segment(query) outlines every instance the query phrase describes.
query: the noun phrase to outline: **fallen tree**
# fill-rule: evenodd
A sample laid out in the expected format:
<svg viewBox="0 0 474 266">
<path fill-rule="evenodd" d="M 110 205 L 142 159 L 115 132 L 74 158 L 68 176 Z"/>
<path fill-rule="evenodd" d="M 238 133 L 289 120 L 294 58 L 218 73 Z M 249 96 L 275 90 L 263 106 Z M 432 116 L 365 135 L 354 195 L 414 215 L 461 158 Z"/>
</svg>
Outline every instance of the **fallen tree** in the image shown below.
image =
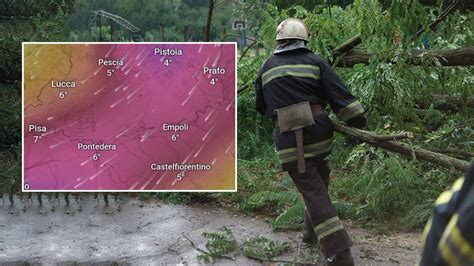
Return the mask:
<svg viewBox="0 0 474 266">
<path fill-rule="evenodd" d="M 430 50 L 414 49 L 407 58 L 407 63 L 411 65 L 423 65 L 427 64 L 436 65 L 436 61 L 443 66 L 467 66 L 474 65 L 474 47 L 463 48 L 446 50 Z M 341 67 L 352 67 L 357 64 L 368 64 L 372 54 L 364 50 L 352 50 L 352 51 L 340 57 L 336 62 L 336 66 Z"/>
<path fill-rule="evenodd" d="M 416 102 L 419 109 L 415 110 L 417 113 L 424 116 L 425 110 L 423 109 L 428 109 L 432 105 L 434 109 L 446 112 L 458 112 L 465 107 L 474 108 L 474 97 L 468 97 L 464 99 L 462 96 L 454 95 L 449 95 L 431 94 L 431 96 L 426 99 L 418 99 Z"/>
<path fill-rule="evenodd" d="M 333 55 L 337 55 L 342 54 L 351 50 L 362 42 L 362 40 L 360 34 L 357 35 L 351 38 L 336 48 L 331 51 Z"/>
<path fill-rule="evenodd" d="M 461 106 L 465 103 L 467 107 L 469 107 L 474 108 L 474 97 L 469 97 L 464 101 L 462 97 L 460 96 L 452 95 L 448 95 L 432 94 L 431 97 L 434 101 L 439 101 L 444 102 L 447 104 L 459 107 Z"/>
<path fill-rule="evenodd" d="M 460 159 L 467 159 L 474 158 L 474 152 L 465 151 L 454 149 L 428 149 L 431 151 L 444 154 L 450 155 Z"/>
<path fill-rule="evenodd" d="M 466 161 L 451 157 L 444 154 L 438 153 L 428 150 L 416 147 L 412 147 L 406 144 L 393 142 L 392 139 L 402 139 L 398 133 L 397 138 L 392 138 L 393 135 L 385 136 L 368 131 L 362 130 L 345 125 L 339 122 L 333 122 L 335 131 L 358 139 L 362 141 L 389 151 L 401 154 L 408 157 L 416 156 L 416 159 L 425 161 L 450 168 L 454 168 L 461 171 L 466 171 L 470 164 Z M 414 136 L 406 133 L 404 138 L 411 138 Z"/>
</svg>

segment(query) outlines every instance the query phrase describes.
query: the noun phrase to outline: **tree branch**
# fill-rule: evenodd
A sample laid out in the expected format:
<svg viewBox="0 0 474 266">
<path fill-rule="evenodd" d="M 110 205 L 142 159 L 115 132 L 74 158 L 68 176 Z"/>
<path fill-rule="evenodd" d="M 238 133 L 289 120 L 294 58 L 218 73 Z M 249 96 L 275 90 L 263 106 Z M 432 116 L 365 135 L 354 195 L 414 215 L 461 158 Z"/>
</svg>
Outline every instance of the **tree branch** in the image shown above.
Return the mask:
<svg viewBox="0 0 474 266">
<path fill-rule="evenodd" d="M 283 260 L 267 259 L 261 258 L 257 256 L 253 256 L 248 254 L 244 254 L 245 256 L 246 257 L 260 262 L 265 264 L 270 263 L 282 264 L 287 265 L 315 265 L 314 262 L 296 261 Z"/>
<path fill-rule="evenodd" d="M 422 65 L 426 64 L 428 60 L 435 59 L 443 66 L 469 66 L 474 65 L 474 47 L 467 47 L 465 48 L 452 49 L 446 50 L 420 50 L 416 49 L 411 52 L 407 59 L 407 63 L 411 65 Z M 352 67 L 357 64 L 369 64 L 369 59 L 373 55 L 365 51 L 357 51 L 353 50 L 348 54 L 341 56 L 336 66 L 343 67 Z M 435 65 L 437 64 L 432 60 L 428 64 Z"/>
<path fill-rule="evenodd" d="M 429 26 L 429 29 L 434 30 L 437 25 L 446 18 L 449 14 L 453 12 L 455 7 L 459 2 L 458 0 L 453 0 L 449 6 L 444 10 L 442 12 Z M 422 28 L 417 31 L 416 35 L 419 36 L 426 31 Z"/>
<path fill-rule="evenodd" d="M 191 244 L 193 248 L 200 252 L 209 256 L 211 256 L 211 254 L 205 250 L 198 247 L 187 235 L 183 233 L 182 235 L 184 239 L 185 239 Z M 235 261 L 235 258 L 230 256 L 222 255 L 221 255 L 218 257 Z"/>
<path fill-rule="evenodd" d="M 392 141 L 406 139 L 413 139 L 414 137 L 413 133 L 411 132 L 404 132 L 397 134 L 384 135 L 380 135 L 374 134 L 368 131 L 366 132 L 371 133 L 370 135 L 374 140 L 379 141 Z"/>
<path fill-rule="evenodd" d="M 238 61 L 240 62 L 248 51 L 249 51 L 250 48 L 256 44 L 258 43 L 256 42 L 252 42 L 251 44 L 247 46 L 247 47 L 242 53 Z"/>
<path fill-rule="evenodd" d="M 462 106 L 464 103 L 464 101 L 461 96 L 452 95 L 448 95 L 432 94 L 431 96 L 434 101 L 442 101 L 452 105 L 458 106 Z M 465 102 L 466 106 L 473 108 L 474 108 L 474 97 L 468 97 Z"/>
<path fill-rule="evenodd" d="M 344 53 L 349 51 L 353 48 L 361 43 L 362 41 L 360 34 L 357 34 L 357 35 L 351 38 L 336 48 L 331 51 L 333 55 L 336 55 Z"/>
<path fill-rule="evenodd" d="M 238 89 L 237 93 L 239 93 L 251 87 L 250 86 L 251 83 L 248 83 L 242 86 L 242 87 Z"/>
<path fill-rule="evenodd" d="M 410 146 L 406 144 L 393 142 L 394 141 L 379 141 L 373 138 L 375 133 L 350 127 L 343 124 L 339 122 L 333 122 L 335 131 L 343 134 L 351 136 L 370 144 L 384 149 L 393 152 L 409 157 L 414 156 L 419 160 L 421 160 L 429 162 L 449 168 L 454 168 L 461 171 L 466 171 L 469 166 L 469 162 L 455 158 L 439 153 L 434 152 L 424 149 Z"/>
<path fill-rule="evenodd" d="M 459 158 L 467 159 L 474 158 L 474 152 L 464 151 L 455 149 L 451 149 L 447 148 L 448 149 L 428 149 L 431 151 L 439 153 L 446 154 Z"/>
<path fill-rule="evenodd" d="M 235 37 L 242 38 L 253 41 L 254 42 L 259 42 L 255 39 L 250 37 L 246 37 L 242 35 L 232 34 L 226 34 L 222 37 L 224 38 L 229 37 Z"/>
</svg>

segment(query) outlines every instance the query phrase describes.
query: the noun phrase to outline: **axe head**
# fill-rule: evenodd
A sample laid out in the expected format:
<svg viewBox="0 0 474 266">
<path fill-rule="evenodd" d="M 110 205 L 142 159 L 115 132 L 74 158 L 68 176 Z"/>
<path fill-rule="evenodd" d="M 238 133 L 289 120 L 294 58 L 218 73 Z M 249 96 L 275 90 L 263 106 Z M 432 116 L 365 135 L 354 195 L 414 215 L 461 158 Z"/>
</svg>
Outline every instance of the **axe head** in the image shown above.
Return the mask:
<svg viewBox="0 0 474 266">
<path fill-rule="evenodd" d="M 278 125 L 281 133 L 289 131 L 293 131 L 315 124 L 309 101 L 306 101 L 275 110 L 277 115 Z"/>
</svg>

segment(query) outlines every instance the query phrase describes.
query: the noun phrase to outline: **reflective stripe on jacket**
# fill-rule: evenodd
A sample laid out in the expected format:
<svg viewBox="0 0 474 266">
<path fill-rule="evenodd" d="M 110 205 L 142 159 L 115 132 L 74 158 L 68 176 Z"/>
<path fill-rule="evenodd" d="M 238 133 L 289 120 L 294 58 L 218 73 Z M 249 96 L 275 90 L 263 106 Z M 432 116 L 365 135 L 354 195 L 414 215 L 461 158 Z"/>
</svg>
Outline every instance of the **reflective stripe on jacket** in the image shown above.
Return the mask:
<svg viewBox="0 0 474 266">
<path fill-rule="evenodd" d="M 423 235 L 424 248 L 422 254 L 421 265 L 474 265 L 474 163 L 472 163 L 470 168 L 464 177 L 457 180 L 453 185 L 451 189 L 441 194 L 436 201 L 433 216 L 426 225 Z"/>
</svg>

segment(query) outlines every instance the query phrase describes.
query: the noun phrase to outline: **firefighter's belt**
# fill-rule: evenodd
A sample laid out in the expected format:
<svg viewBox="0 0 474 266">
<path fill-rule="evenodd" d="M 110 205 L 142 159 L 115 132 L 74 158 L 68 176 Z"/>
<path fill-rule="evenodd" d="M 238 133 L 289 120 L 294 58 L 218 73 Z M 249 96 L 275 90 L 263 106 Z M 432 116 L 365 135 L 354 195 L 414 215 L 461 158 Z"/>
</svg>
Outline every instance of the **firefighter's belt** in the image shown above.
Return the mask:
<svg viewBox="0 0 474 266">
<path fill-rule="evenodd" d="M 296 104 L 275 110 L 277 117 L 277 123 L 281 133 L 284 133 L 290 131 L 294 131 L 296 139 L 297 150 L 298 168 L 299 173 L 304 173 L 305 171 L 304 151 L 303 142 L 303 128 L 315 124 L 313 116 L 319 114 L 323 112 L 321 106 L 316 105 L 310 106 L 310 102 L 302 102 L 297 104 Z"/>
</svg>

